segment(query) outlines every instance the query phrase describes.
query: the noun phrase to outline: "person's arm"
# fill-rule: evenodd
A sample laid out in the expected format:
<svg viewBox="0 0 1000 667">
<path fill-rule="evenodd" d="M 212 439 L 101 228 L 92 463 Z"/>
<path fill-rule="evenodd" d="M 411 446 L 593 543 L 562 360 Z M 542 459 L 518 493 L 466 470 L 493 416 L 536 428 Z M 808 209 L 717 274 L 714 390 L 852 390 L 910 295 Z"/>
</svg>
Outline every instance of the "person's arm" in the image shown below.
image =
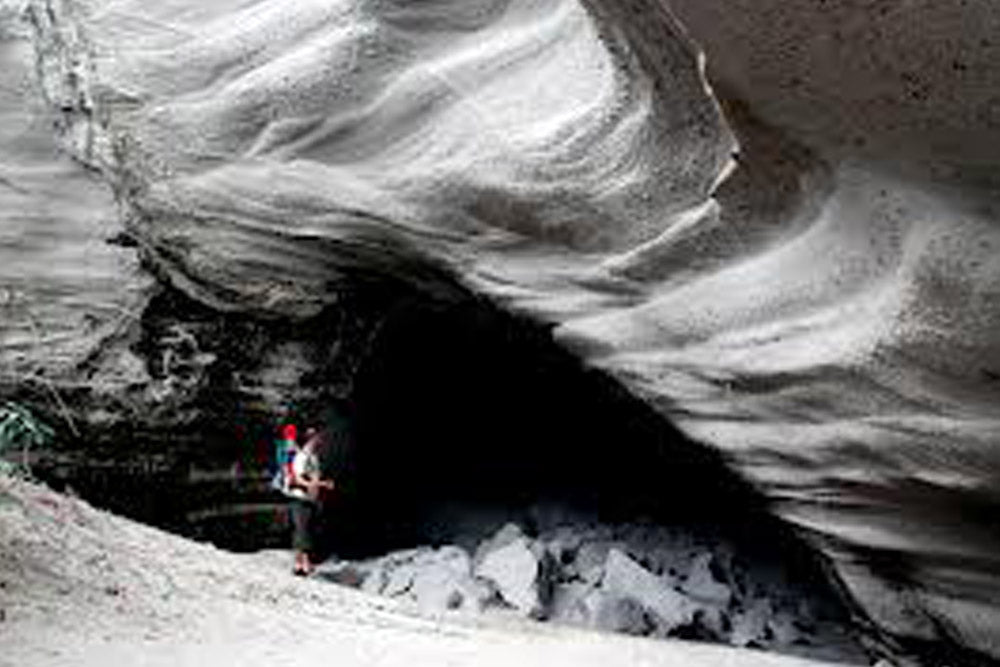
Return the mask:
<svg viewBox="0 0 1000 667">
<path fill-rule="evenodd" d="M 325 479 L 314 476 L 307 473 L 300 477 L 296 477 L 293 481 L 293 486 L 297 484 L 301 488 L 311 493 L 316 489 L 332 490 L 336 487 L 333 479 Z"/>
<path fill-rule="evenodd" d="M 335 487 L 335 482 L 331 479 L 323 479 L 309 472 L 298 473 L 293 469 L 289 484 L 290 488 L 298 488 L 303 490 L 311 497 L 315 497 L 319 494 L 320 490 L 332 491 Z"/>
</svg>

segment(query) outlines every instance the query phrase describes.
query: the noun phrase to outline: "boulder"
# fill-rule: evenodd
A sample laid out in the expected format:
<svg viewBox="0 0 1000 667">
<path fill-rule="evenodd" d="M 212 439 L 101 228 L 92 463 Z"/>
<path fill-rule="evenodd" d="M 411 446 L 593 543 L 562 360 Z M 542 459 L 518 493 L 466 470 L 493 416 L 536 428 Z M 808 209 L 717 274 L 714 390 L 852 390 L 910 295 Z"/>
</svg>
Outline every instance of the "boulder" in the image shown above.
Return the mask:
<svg viewBox="0 0 1000 667">
<path fill-rule="evenodd" d="M 493 595 L 493 590 L 484 583 L 473 579 L 471 569 L 471 559 L 465 551 L 455 546 L 444 546 L 434 552 L 432 557 L 421 559 L 416 565 L 411 587 L 411 595 L 422 610 L 438 612 L 447 609 L 460 609 L 479 612 Z"/>
<path fill-rule="evenodd" d="M 473 562 L 474 566 L 478 566 L 486 556 L 493 551 L 504 547 L 517 540 L 527 539 L 521 527 L 517 524 L 513 522 L 507 522 L 492 535 L 488 538 L 480 542 L 475 551 L 473 558 Z"/>
<path fill-rule="evenodd" d="M 682 586 L 682 590 L 691 597 L 699 601 L 716 605 L 723 608 L 727 606 L 732 598 L 732 592 L 729 586 L 717 580 L 712 570 L 713 554 L 706 552 L 697 556 L 692 562 L 687 576 Z"/>
<path fill-rule="evenodd" d="M 745 646 L 753 644 L 763 645 L 765 638 L 765 631 L 768 621 L 772 614 L 770 601 L 765 598 L 757 598 L 746 609 L 736 612 L 732 615 L 732 629 L 729 641 L 736 646 Z"/>
<path fill-rule="evenodd" d="M 585 538 L 576 552 L 575 557 L 566 568 L 572 576 L 590 584 L 597 584 L 604 575 L 605 567 L 612 549 L 623 547 L 621 543 L 598 539 L 594 540 Z"/>
<path fill-rule="evenodd" d="M 594 586 L 577 581 L 558 584 L 554 586 L 550 603 L 546 612 L 546 619 L 553 622 L 582 627 L 597 627 L 596 614 L 599 601 L 599 596 Z"/>
<path fill-rule="evenodd" d="M 521 536 L 512 539 L 502 546 L 491 545 L 482 553 L 474 570 L 475 576 L 488 581 L 494 585 L 503 601 L 515 608 L 525 615 L 537 615 L 543 610 L 539 584 L 540 566 L 539 560 L 530 546 L 527 538 Z"/>
<path fill-rule="evenodd" d="M 584 535 L 581 529 L 568 526 L 562 526 L 540 534 L 538 540 L 555 562 L 559 565 L 561 570 L 576 560 L 580 547 L 584 540 Z"/>
<path fill-rule="evenodd" d="M 621 622 L 632 622 L 634 618 L 632 605 L 620 606 L 617 601 L 625 599 L 630 600 L 657 617 L 657 625 L 662 628 L 672 628 L 690 623 L 697 607 L 686 596 L 674 589 L 665 581 L 642 567 L 624 552 L 616 548 L 609 550 L 600 589 L 603 599 L 601 617 L 607 623 L 616 618 L 617 610 L 625 614 L 627 619 Z"/>
<path fill-rule="evenodd" d="M 594 627 L 604 630 L 639 636 L 648 636 L 657 632 L 662 626 L 661 620 L 651 610 L 633 597 L 621 597 L 597 591 L 592 595 L 597 599 L 593 602 L 596 609 L 593 621 Z"/>
<path fill-rule="evenodd" d="M 448 545 L 435 549 L 428 547 L 392 553 L 380 559 L 359 563 L 342 562 L 318 567 L 318 575 L 334 582 L 359 587 L 367 593 L 407 600 L 416 604 L 423 612 L 434 613 L 457 609 L 476 612 L 481 611 L 495 596 L 495 592 L 488 583 L 472 578 L 471 559 L 466 551 L 456 546 Z"/>
<path fill-rule="evenodd" d="M 796 619 L 786 612 L 779 611 L 771 616 L 767 624 L 767 633 L 772 639 L 772 645 L 780 647 L 788 647 L 805 640 L 807 636 L 796 624 Z"/>
</svg>

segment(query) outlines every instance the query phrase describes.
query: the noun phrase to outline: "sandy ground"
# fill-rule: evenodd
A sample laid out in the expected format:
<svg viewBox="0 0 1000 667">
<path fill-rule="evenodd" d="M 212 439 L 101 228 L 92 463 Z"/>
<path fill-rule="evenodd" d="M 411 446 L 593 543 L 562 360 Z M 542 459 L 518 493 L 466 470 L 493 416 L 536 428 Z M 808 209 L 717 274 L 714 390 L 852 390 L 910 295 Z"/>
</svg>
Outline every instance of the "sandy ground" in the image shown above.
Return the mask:
<svg viewBox="0 0 1000 667">
<path fill-rule="evenodd" d="M 288 553 L 232 554 L 97 510 L 82 501 L 27 482 L 2 478 L 0 484 L 0 661 L 1 666 L 84 665 L 304 665 L 335 664 L 343 666 L 440 665 L 574 665 L 580 667 L 614 664 L 671 666 L 732 665 L 789 667 L 820 664 L 779 655 L 683 642 L 656 641 L 585 632 L 510 619 L 469 618 L 455 614 L 430 618 L 397 603 L 317 580 L 301 580 L 290 575 Z"/>
</svg>

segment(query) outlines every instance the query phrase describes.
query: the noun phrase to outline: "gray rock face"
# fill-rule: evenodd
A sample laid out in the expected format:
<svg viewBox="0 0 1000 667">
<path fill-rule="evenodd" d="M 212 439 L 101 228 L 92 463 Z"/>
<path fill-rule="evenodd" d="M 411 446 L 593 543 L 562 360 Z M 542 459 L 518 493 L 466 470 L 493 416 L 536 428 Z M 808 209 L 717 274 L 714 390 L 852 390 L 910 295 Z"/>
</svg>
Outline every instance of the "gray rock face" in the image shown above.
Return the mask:
<svg viewBox="0 0 1000 667">
<path fill-rule="evenodd" d="M 453 273 L 468 287 L 554 325 L 558 339 L 616 377 L 699 440 L 719 449 L 831 560 L 846 589 L 885 633 L 1000 656 L 996 469 L 1000 388 L 1000 228 L 996 223 L 1000 64 L 995 3 L 731 3 L 592 0 L 296 3 L 279 0 L 150 3 L 133 0 L 4 0 L 2 11 L 0 215 L 13 240 L 0 250 L 0 359 L 7 387 L 35 386 L 34 400 L 58 405 L 62 392 L 97 385 L 109 423 L 126 410 L 140 416 L 170 403 L 185 387 L 151 378 L 149 362 L 131 353 L 129 322 L 147 300 L 138 252 L 102 243 L 125 228 L 152 273 L 212 310 L 296 321 L 335 303 L 339 286 L 361 275 L 392 275 L 447 300 Z M 179 349 L 185 373 L 211 361 L 178 336 L 164 344 Z"/>
<path fill-rule="evenodd" d="M 114 395 L 148 378 L 143 361 L 125 348 L 106 346 L 108 341 L 124 337 L 145 306 L 154 281 L 140 269 L 137 252 L 122 242 L 125 227 L 109 184 L 61 150 L 59 130 L 64 130 L 68 116 L 52 106 L 62 101 L 58 90 L 42 89 L 43 82 L 37 80 L 37 55 L 31 27 L 20 12 L 24 3 L 1 2 L 0 7 L 0 263 L 0 387 L 4 392 L 27 391 L 62 404 L 67 383 L 71 388 L 81 381 L 81 368 L 89 372 L 90 386 L 97 392 Z M 76 429 L 75 416 L 68 405 L 58 408 L 67 428 Z M 54 78 L 86 75 L 76 69 L 51 73 Z M 63 44 L 75 38 L 68 34 L 62 36 Z"/>
</svg>

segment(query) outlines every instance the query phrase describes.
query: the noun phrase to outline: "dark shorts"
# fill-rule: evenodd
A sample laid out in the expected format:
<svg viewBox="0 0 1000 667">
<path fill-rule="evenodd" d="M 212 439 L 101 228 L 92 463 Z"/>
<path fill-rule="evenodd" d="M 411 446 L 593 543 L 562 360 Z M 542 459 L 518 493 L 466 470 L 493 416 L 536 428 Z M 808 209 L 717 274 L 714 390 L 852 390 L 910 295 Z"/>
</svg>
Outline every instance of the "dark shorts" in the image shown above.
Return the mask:
<svg viewBox="0 0 1000 667">
<path fill-rule="evenodd" d="M 292 525 L 292 546 L 294 550 L 310 552 L 314 549 L 316 522 L 318 511 L 317 504 L 309 501 L 292 498 L 289 505 Z"/>
</svg>

